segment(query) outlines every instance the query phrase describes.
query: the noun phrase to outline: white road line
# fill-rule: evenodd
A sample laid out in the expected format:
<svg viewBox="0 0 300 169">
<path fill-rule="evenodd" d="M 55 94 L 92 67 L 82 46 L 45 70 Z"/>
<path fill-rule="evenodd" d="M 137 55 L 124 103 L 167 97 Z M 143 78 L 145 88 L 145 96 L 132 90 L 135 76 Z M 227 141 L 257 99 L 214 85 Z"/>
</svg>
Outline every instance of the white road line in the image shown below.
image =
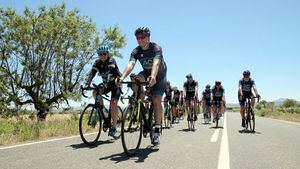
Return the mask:
<svg viewBox="0 0 300 169">
<path fill-rule="evenodd" d="M 216 142 L 218 138 L 220 130 L 221 129 L 216 129 L 213 134 L 210 140 L 210 142 Z"/>
<path fill-rule="evenodd" d="M 227 131 L 226 112 L 224 115 L 224 121 L 222 137 L 221 144 L 220 152 L 219 156 L 218 169 L 230 169 L 230 165 L 229 150 L 228 140 Z"/>
<path fill-rule="evenodd" d="M 21 144 L 10 146 L 4 147 L 0 147 L 0 150 L 10 149 L 13 148 L 27 146 L 31 145 L 44 143 L 58 141 L 63 140 L 70 139 L 78 137 L 81 137 L 78 135 L 74 136 L 61 138 L 58 138 L 49 140 L 41 141 L 29 143 Z M 87 135 L 91 135 L 96 133 L 89 133 L 91 134 L 87 134 Z"/>
</svg>

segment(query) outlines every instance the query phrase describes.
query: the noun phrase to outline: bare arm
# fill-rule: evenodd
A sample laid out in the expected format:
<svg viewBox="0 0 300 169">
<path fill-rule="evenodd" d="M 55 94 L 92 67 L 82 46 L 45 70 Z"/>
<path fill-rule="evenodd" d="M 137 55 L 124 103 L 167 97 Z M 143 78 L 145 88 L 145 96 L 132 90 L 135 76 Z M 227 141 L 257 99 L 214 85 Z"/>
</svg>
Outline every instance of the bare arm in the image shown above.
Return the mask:
<svg viewBox="0 0 300 169">
<path fill-rule="evenodd" d="M 253 85 L 253 89 L 256 95 L 257 96 L 258 96 L 258 92 L 256 86 L 257 85 Z"/>
<path fill-rule="evenodd" d="M 152 66 L 151 77 L 153 77 L 155 79 L 157 75 L 160 63 L 161 63 L 161 60 L 159 59 L 154 59 L 154 62 Z"/>
<path fill-rule="evenodd" d="M 126 67 L 121 77 L 120 78 L 122 81 L 131 73 L 135 65 L 135 62 L 133 61 L 129 61 L 129 62 Z"/>
</svg>

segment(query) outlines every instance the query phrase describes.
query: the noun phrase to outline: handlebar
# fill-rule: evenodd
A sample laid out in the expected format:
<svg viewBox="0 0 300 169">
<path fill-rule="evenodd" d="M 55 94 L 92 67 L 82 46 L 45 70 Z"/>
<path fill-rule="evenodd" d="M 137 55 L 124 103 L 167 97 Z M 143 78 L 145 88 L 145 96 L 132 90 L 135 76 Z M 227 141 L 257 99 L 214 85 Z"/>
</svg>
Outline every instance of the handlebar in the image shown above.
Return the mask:
<svg viewBox="0 0 300 169">
<path fill-rule="evenodd" d="M 95 90 L 101 94 L 101 95 L 105 95 L 107 98 L 108 96 L 107 94 L 103 94 L 104 91 L 106 87 L 104 83 L 102 83 L 98 85 L 97 85 L 93 83 L 92 86 L 83 87 L 82 84 L 80 87 L 82 96 L 83 95 L 86 99 L 87 97 L 84 92 L 84 91 L 91 90 Z"/>
</svg>

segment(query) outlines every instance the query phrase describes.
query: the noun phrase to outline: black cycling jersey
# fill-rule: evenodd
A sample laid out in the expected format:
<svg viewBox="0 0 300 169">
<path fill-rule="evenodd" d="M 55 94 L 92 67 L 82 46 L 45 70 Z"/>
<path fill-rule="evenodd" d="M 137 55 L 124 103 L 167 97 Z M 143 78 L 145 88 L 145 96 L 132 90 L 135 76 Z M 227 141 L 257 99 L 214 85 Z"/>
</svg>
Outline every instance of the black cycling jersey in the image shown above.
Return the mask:
<svg viewBox="0 0 300 169">
<path fill-rule="evenodd" d="M 186 90 L 186 95 L 187 97 L 191 97 L 195 96 L 196 88 L 197 85 L 198 87 L 198 82 L 194 80 L 191 82 L 192 83 L 186 82 L 184 83 L 184 87 Z"/>
<path fill-rule="evenodd" d="M 154 42 L 150 42 L 149 47 L 147 50 L 144 50 L 139 46 L 134 49 L 131 54 L 130 61 L 132 61 L 136 62 L 137 59 L 141 64 L 144 70 L 144 72 L 150 75 L 151 74 L 152 66 L 154 62 L 154 59 L 158 59 L 161 60 L 161 64 L 159 66 L 157 77 L 157 79 L 162 79 L 166 76 L 167 68 L 166 64 L 164 61 L 164 60 L 161 47 L 155 43 Z"/>
<path fill-rule="evenodd" d="M 92 67 L 92 69 L 89 74 L 88 78 L 86 82 L 86 85 L 90 85 L 90 84 L 92 80 L 98 71 L 99 74 L 102 78 L 103 82 L 111 82 L 115 80 L 115 78 L 120 76 L 121 74 L 116 63 L 115 59 L 113 58 L 108 57 L 106 61 L 104 61 L 104 62 L 99 59 L 95 61 Z"/>
<path fill-rule="evenodd" d="M 168 101 L 172 100 L 171 99 L 172 94 L 173 90 L 171 87 L 165 89 L 165 95 L 167 96 L 165 96 Z"/>
<path fill-rule="evenodd" d="M 202 92 L 202 97 L 203 97 L 205 101 L 211 101 L 211 96 L 212 90 L 211 89 L 207 90 L 209 91 L 205 90 Z"/>
<path fill-rule="evenodd" d="M 213 96 L 213 100 L 222 100 L 222 97 L 225 92 L 225 90 L 222 85 L 218 91 L 215 85 L 212 90 Z"/>
<path fill-rule="evenodd" d="M 239 87 L 243 88 L 242 89 L 243 95 L 251 95 L 252 93 L 252 88 L 255 84 L 254 80 L 250 78 L 248 82 L 247 82 L 242 79 L 239 81 Z"/>
<path fill-rule="evenodd" d="M 179 99 L 180 97 L 180 91 L 178 90 L 174 90 L 174 99 Z"/>
</svg>

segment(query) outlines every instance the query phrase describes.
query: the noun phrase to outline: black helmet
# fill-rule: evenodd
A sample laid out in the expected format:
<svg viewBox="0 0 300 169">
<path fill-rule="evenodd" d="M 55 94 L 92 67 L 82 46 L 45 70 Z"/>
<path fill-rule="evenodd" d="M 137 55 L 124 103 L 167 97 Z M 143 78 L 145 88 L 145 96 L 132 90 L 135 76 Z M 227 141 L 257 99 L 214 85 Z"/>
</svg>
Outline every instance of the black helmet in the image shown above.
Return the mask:
<svg viewBox="0 0 300 169">
<path fill-rule="evenodd" d="M 130 78 L 132 78 L 136 76 L 136 74 L 135 73 L 131 73 L 130 76 Z"/>
<path fill-rule="evenodd" d="M 244 76 L 250 76 L 250 71 L 249 70 L 245 70 L 243 73 Z"/>
<path fill-rule="evenodd" d="M 170 81 L 166 81 L 168 82 L 165 84 L 170 85 Z"/>
<path fill-rule="evenodd" d="M 210 88 L 210 85 L 208 84 L 207 83 L 206 88 Z"/>
<path fill-rule="evenodd" d="M 150 37 L 150 29 L 147 27 L 140 27 L 136 29 L 135 32 L 135 36 L 139 35 L 140 34 L 144 35 L 148 37 Z"/>
<path fill-rule="evenodd" d="M 187 73 L 186 78 L 193 78 L 192 75 L 193 74 L 188 74 Z"/>
<path fill-rule="evenodd" d="M 219 81 L 215 81 L 215 85 L 221 85 L 221 82 Z"/>
</svg>

